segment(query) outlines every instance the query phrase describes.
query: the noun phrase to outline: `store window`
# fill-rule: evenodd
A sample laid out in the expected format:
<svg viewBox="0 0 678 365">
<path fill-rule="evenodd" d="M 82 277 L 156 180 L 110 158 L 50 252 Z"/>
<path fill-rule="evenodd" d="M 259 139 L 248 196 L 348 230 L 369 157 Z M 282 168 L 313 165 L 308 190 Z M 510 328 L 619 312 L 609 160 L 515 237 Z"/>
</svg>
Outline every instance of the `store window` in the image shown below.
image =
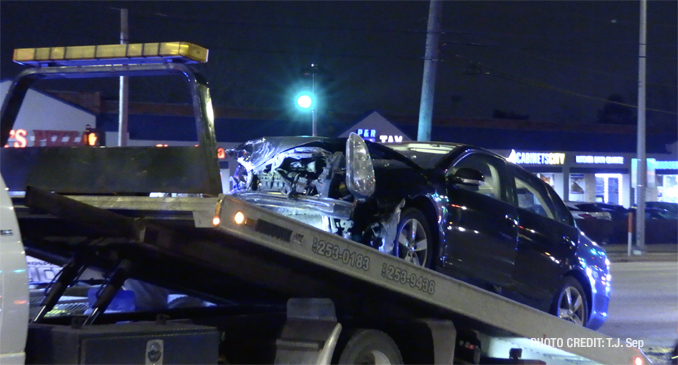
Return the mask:
<svg viewBox="0 0 678 365">
<path fill-rule="evenodd" d="M 569 201 L 586 201 L 585 197 L 586 187 L 586 183 L 584 174 L 570 174 L 569 195 Z"/>
<path fill-rule="evenodd" d="M 596 201 L 611 204 L 620 204 L 620 194 L 622 182 L 622 174 L 606 174 L 601 173 L 595 174 L 596 188 Z"/>
<path fill-rule="evenodd" d="M 678 203 L 678 175 L 663 175 L 661 181 L 662 186 L 658 186 L 658 200 L 665 202 L 671 202 Z"/>
<path fill-rule="evenodd" d="M 553 188 L 555 188 L 555 173 L 537 173 L 536 175 L 543 181 Z"/>
</svg>

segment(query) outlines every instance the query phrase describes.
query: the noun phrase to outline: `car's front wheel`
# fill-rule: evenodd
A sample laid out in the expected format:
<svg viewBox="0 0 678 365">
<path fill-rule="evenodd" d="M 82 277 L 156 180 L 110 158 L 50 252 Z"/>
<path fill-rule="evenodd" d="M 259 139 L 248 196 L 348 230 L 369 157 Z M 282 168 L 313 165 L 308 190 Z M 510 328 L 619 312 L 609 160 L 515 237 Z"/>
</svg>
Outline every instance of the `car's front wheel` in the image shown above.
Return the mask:
<svg viewBox="0 0 678 365">
<path fill-rule="evenodd" d="M 397 227 L 397 231 L 395 243 L 395 254 L 406 261 L 425 267 L 430 267 L 432 256 L 432 243 L 430 229 L 423 213 L 415 208 L 407 208 L 402 211 L 399 223 Z"/>
<path fill-rule="evenodd" d="M 588 304 L 586 294 L 578 280 L 568 275 L 564 279 L 558 292 L 557 292 L 552 305 L 552 314 L 562 319 L 572 322 L 581 326 L 585 326 L 589 316 Z"/>
</svg>

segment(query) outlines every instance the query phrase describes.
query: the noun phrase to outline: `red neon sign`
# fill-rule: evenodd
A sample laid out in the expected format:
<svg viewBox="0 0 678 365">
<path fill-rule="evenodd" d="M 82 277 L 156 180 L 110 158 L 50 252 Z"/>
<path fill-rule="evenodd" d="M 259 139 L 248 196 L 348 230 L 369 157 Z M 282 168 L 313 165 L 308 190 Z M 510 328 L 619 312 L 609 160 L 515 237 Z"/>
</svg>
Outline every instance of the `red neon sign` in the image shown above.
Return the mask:
<svg viewBox="0 0 678 365">
<path fill-rule="evenodd" d="M 11 130 L 10 133 L 9 140 L 13 140 L 15 141 L 11 143 L 11 147 L 15 147 L 20 148 L 26 147 L 27 143 L 26 134 L 27 136 L 27 131 L 23 129 L 20 129 L 16 130 Z M 8 144 L 7 144 L 3 147 L 10 147 L 10 144 L 8 140 Z"/>
<path fill-rule="evenodd" d="M 82 137 L 83 132 L 75 131 L 47 130 L 32 130 L 34 137 L 33 146 L 37 147 L 42 146 L 76 146 L 80 144 L 77 138 Z M 27 147 L 28 145 L 27 131 L 24 129 L 19 129 L 15 130 L 11 130 L 8 142 L 4 147 L 11 147 L 20 148 Z"/>
</svg>

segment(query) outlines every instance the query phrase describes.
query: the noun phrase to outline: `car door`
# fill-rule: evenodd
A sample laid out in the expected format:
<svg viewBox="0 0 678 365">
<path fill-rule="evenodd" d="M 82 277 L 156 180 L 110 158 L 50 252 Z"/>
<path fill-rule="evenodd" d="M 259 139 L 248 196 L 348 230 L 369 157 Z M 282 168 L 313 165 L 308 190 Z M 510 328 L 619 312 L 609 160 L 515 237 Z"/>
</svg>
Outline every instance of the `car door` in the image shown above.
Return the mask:
<svg viewBox="0 0 678 365">
<path fill-rule="evenodd" d="M 506 183 L 508 179 L 505 160 L 481 151 L 469 152 L 454 161 L 447 171 L 448 177 L 461 168 L 469 168 L 477 170 L 483 174 L 485 182 L 480 186 L 476 186 L 452 183 L 449 178 L 446 185 L 448 204 L 441 220 L 443 227 L 445 242 L 441 251 L 441 264 L 454 276 L 476 280 L 499 286 L 506 285 L 511 282 L 517 242 L 516 207 L 508 201 Z"/>
<path fill-rule="evenodd" d="M 545 310 L 550 303 L 553 292 L 558 284 L 560 277 L 574 258 L 578 240 L 578 230 L 572 225 L 572 218 L 568 214 L 565 207 L 551 188 L 531 173 L 516 166 L 510 166 L 514 173 L 515 188 L 514 193 L 518 214 L 519 229 L 518 234 L 518 242 L 513 276 L 516 292 L 541 302 Z"/>
</svg>

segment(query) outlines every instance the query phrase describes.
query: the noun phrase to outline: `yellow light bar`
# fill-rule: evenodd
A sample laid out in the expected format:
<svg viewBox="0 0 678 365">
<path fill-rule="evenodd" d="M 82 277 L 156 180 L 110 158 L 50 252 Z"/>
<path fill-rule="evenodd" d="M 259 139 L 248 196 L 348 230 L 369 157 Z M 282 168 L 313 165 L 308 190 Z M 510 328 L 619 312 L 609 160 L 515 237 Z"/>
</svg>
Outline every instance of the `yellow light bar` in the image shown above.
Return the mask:
<svg viewBox="0 0 678 365">
<path fill-rule="evenodd" d="M 117 44 L 107 45 L 77 46 L 14 49 L 14 62 L 25 65 L 38 66 L 48 65 L 53 66 L 122 64 L 143 63 L 161 63 L 168 62 L 191 63 L 206 63 L 208 58 L 208 49 L 188 42 L 164 42 L 156 43 Z"/>
</svg>

